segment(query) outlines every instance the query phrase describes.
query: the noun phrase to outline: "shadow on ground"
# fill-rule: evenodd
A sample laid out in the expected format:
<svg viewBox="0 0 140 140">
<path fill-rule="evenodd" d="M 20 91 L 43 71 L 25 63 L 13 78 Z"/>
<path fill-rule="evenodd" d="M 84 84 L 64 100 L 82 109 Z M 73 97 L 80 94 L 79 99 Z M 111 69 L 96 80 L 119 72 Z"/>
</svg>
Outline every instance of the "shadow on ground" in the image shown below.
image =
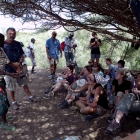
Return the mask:
<svg viewBox="0 0 140 140">
<path fill-rule="evenodd" d="M 40 101 L 37 103 L 30 103 L 28 102 L 28 98 L 21 88 L 20 89 L 17 85 L 16 98 L 21 108 L 17 111 L 13 110 L 11 106 L 8 113 L 8 115 L 12 115 L 14 116 L 13 120 L 8 121 L 13 124 L 18 128 L 14 131 L 8 131 L 0 130 L 0 140 L 52 140 L 56 140 L 56 138 L 59 138 L 59 140 L 62 140 L 68 136 L 77 136 L 82 140 L 111 140 L 116 136 L 111 136 L 106 133 L 105 130 L 108 125 L 107 118 L 109 116 L 109 112 L 103 116 L 94 120 L 95 121 L 87 122 L 83 121 L 84 116 L 77 112 L 74 112 L 69 109 L 63 110 L 58 109 L 58 104 L 63 100 L 66 95 L 67 94 L 63 92 L 61 95 L 56 94 L 54 98 L 48 99 L 44 99 L 42 95 L 45 90 L 50 86 L 50 82 L 48 79 L 48 74 L 49 76 L 48 70 L 38 69 L 36 74 L 33 77 L 33 82 L 29 84 L 30 90 L 31 88 L 32 93 L 38 97 Z M 129 120 L 124 123 L 123 132 L 123 133 L 118 134 L 118 135 L 123 137 L 135 131 L 136 129 L 136 125 L 134 121 L 130 120 Z"/>
</svg>

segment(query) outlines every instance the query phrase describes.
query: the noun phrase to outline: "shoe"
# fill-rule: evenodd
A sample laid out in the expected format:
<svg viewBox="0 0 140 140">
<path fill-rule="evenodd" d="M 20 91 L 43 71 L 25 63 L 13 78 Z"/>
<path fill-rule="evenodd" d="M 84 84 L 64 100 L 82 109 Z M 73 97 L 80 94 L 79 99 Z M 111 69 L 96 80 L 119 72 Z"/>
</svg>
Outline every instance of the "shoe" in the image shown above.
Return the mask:
<svg viewBox="0 0 140 140">
<path fill-rule="evenodd" d="M 31 71 L 31 74 L 35 74 L 36 72 L 35 71 Z"/>
<path fill-rule="evenodd" d="M 32 81 L 30 78 L 29 80 L 30 84 Z"/>
<path fill-rule="evenodd" d="M 32 102 L 38 102 L 38 99 L 34 96 L 31 98 L 29 98 L 29 101 Z"/>
<path fill-rule="evenodd" d="M 85 117 L 85 121 L 90 121 L 98 117 L 100 115 L 95 114 L 91 114 L 93 115 L 88 115 Z"/>
<path fill-rule="evenodd" d="M 6 124 L 2 124 L 1 123 L 0 128 L 9 130 L 13 131 L 17 128 L 16 127 L 8 123 L 4 123 Z"/>
<path fill-rule="evenodd" d="M 114 117 L 113 119 L 113 115 L 109 117 L 108 116 L 108 121 L 109 123 L 113 121 Z"/>
<path fill-rule="evenodd" d="M 69 106 L 67 101 L 65 99 L 65 102 L 58 107 L 61 109 L 65 109 L 69 107 L 67 106 Z"/>
<path fill-rule="evenodd" d="M 113 120 L 107 128 L 108 133 L 111 134 L 116 134 L 121 131 L 121 124 L 116 122 L 116 120 Z"/>
<path fill-rule="evenodd" d="M 48 76 L 50 81 L 51 80 L 53 79 L 53 75 Z"/>
<path fill-rule="evenodd" d="M 59 107 L 66 102 L 64 101 L 66 100 L 63 100 L 59 105 Z"/>
<path fill-rule="evenodd" d="M 12 103 L 13 108 L 14 110 L 18 110 L 19 108 L 18 104 L 15 102 L 16 103 Z"/>
<path fill-rule="evenodd" d="M 54 92 L 53 91 L 46 93 L 45 95 L 45 92 L 43 97 L 48 99 L 49 98 L 54 96 Z"/>
</svg>

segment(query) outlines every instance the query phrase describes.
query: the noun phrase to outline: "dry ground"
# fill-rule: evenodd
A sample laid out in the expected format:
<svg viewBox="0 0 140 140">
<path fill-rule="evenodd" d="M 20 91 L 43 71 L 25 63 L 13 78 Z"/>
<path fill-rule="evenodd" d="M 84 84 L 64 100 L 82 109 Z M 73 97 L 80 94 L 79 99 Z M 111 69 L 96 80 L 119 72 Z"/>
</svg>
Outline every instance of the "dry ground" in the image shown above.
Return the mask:
<svg viewBox="0 0 140 140">
<path fill-rule="evenodd" d="M 42 93 L 51 85 L 50 80 L 48 80 L 48 74 L 49 76 L 48 70 L 40 69 L 38 69 L 36 74 L 34 75 L 32 83 L 28 83 L 32 93 L 38 97 L 40 101 L 37 103 L 30 103 L 28 102 L 28 98 L 21 88 L 17 86 L 16 97 L 17 100 L 21 108 L 17 111 L 13 110 L 11 106 L 9 109 L 8 115 L 11 115 L 15 117 L 11 120 L 9 122 L 16 126 L 17 129 L 14 131 L 10 131 L 0 130 L 0 140 L 56 140 L 56 138 L 59 138 L 59 140 L 62 140 L 68 136 L 77 136 L 82 140 L 111 140 L 116 136 L 111 136 L 106 133 L 105 130 L 108 125 L 107 118 L 109 115 L 109 111 L 103 116 L 98 118 L 93 121 L 89 122 L 85 122 L 82 118 L 85 117 L 77 112 L 74 112 L 69 109 L 63 110 L 58 109 L 58 104 L 63 100 L 66 95 L 66 92 L 64 92 L 60 95 L 56 94 L 55 97 L 50 99 L 51 100 L 45 99 L 43 98 Z M 122 137 L 123 137 L 133 132 L 137 129 L 135 121 L 130 118 L 130 119 L 125 120 L 123 127 L 122 133 L 117 134 Z"/>
</svg>

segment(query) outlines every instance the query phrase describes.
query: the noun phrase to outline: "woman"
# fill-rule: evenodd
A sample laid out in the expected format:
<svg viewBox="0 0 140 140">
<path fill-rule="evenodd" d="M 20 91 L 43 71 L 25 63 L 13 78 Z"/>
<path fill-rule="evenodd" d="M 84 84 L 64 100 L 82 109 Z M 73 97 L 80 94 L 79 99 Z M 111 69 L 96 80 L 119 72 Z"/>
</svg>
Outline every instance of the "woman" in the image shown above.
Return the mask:
<svg viewBox="0 0 140 140">
<path fill-rule="evenodd" d="M 63 109 L 68 107 L 68 106 L 73 100 L 78 99 L 79 96 L 84 96 L 82 97 L 86 96 L 86 92 L 88 87 L 87 81 L 87 77 L 92 73 L 92 67 L 90 66 L 85 66 L 84 69 L 85 69 L 84 74 L 81 78 L 71 84 L 68 90 L 68 93 L 65 99 L 65 100 L 62 101 L 59 105 L 60 108 Z"/>
<path fill-rule="evenodd" d="M 117 71 L 115 78 L 112 83 L 112 93 L 114 94 L 115 92 L 115 97 L 114 95 L 115 99 L 115 103 L 114 101 L 115 106 L 117 106 L 121 99 L 124 95 L 125 94 L 129 93 L 130 89 L 131 91 L 130 86 L 131 88 L 130 84 L 126 79 L 126 74 L 125 69 L 121 69 Z"/>
<path fill-rule="evenodd" d="M 16 74 L 8 73 L 7 74 L 4 70 L 4 68 L 6 64 L 13 65 L 11 64 L 10 64 L 8 59 L 6 55 L 3 50 L 4 42 L 4 35 L 2 34 L 0 34 L 0 114 L 2 121 L 2 122 L 0 126 L 0 128 L 8 130 L 15 130 L 15 126 L 12 125 L 7 122 L 6 114 L 7 114 L 9 106 L 10 106 L 7 96 L 6 89 L 6 85 L 4 79 L 4 75 L 9 75 L 14 77 L 18 76 Z"/>
<path fill-rule="evenodd" d="M 91 74 L 90 76 L 89 74 L 88 81 L 88 85 L 89 83 L 88 89 L 88 93 L 86 97 L 79 97 L 79 99 L 80 100 L 76 101 L 76 105 L 80 107 L 80 112 L 86 114 L 91 114 L 91 113 L 93 114 L 85 118 L 85 120 L 91 120 L 95 118 L 95 116 L 103 115 L 106 111 L 107 107 L 107 97 L 105 92 L 101 85 L 102 84 L 97 84 L 96 81 L 95 76 Z"/>
<path fill-rule="evenodd" d="M 111 122 L 109 126 L 107 127 L 107 131 L 111 134 L 115 134 L 120 131 L 121 131 L 121 124 L 120 122 L 125 113 L 126 116 L 129 112 L 140 112 L 140 101 L 137 99 L 139 99 L 140 91 L 140 75 L 138 75 L 137 79 L 137 83 L 135 88 L 132 89 L 132 92 L 134 93 L 129 93 L 124 95 L 124 96 L 121 100 L 116 108 L 116 113 L 114 113 L 114 118 Z"/>
<path fill-rule="evenodd" d="M 125 69 L 119 69 L 116 74 L 116 76 L 112 83 L 112 93 L 110 95 L 109 104 L 110 105 L 108 106 L 113 105 L 113 101 L 114 103 L 114 109 L 116 113 L 116 108 L 118 105 L 120 101 L 123 97 L 125 94 L 129 93 L 130 89 L 131 91 L 130 86 L 131 88 L 130 84 L 131 83 L 126 80 L 126 76 Z M 115 113 L 110 117 L 109 117 L 108 121 L 111 122 L 114 118 Z M 111 97 L 112 94 L 112 99 Z M 111 102 L 112 100 L 112 104 Z"/>
<path fill-rule="evenodd" d="M 52 91 L 46 94 L 44 94 L 44 97 L 49 98 L 47 97 L 54 96 L 54 93 L 60 89 L 61 87 L 65 87 L 67 90 L 69 86 L 70 85 L 75 81 L 77 80 L 77 76 L 73 73 L 74 69 L 75 68 L 71 65 L 70 65 L 68 66 L 67 66 L 66 70 L 66 74 L 64 75 L 62 80 L 61 80 L 52 87 Z"/>
</svg>

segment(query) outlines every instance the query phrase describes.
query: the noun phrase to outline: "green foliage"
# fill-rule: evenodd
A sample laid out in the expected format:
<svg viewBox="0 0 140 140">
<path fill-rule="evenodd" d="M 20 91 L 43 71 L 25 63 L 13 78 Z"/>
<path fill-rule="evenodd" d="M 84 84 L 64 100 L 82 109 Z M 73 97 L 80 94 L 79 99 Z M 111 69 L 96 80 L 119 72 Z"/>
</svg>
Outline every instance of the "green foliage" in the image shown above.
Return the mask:
<svg viewBox="0 0 140 140">
<path fill-rule="evenodd" d="M 126 62 L 126 66 L 130 68 L 131 69 L 137 69 L 137 71 L 140 67 L 140 63 L 139 50 L 138 51 L 130 47 L 131 46 L 128 47 L 128 43 L 124 42 L 117 41 L 115 40 L 111 41 L 110 38 L 105 40 L 104 37 L 99 35 L 99 39 L 100 37 L 102 41 L 101 52 L 101 57 L 100 61 L 104 68 L 106 68 L 105 59 L 109 57 L 111 57 L 113 61 L 113 63 L 117 64 L 117 61 L 122 58 L 125 54 L 127 46 L 128 48 L 128 52 L 127 52 L 125 60 Z M 46 31 L 48 32 L 38 33 L 18 33 L 16 39 L 17 40 L 24 43 L 24 47 L 27 47 L 29 42 L 31 38 L 35 38 L 36 39 L 35 46 L 35 52 L 37 64 L 37 66 L 43 68 L 47 68 L 49 67 L 47 58 L 45 45 L 47 38 L 48 40 L 51 36 L 52 31 Z M 90 47 L 89 42 L 92 37 L 91 34 L 91 32 L 84 30 L 80 30 L 82 31 L 76 31 L 74 37 L 77 43 L 76 54 L 76 61 L 77 61 L 79 66 L 82 67 L 83 67 L 88 64 L 89 63 L 87 63 L 90 58 Z M 69 33 L 65 31 L 58 30 L 57 33 L 57 39 L 59 39 L 60 43 L 63 41 L 64 41 L 65 37 L 69 35 Z M 63 54 L 63 58 L 60 58 L 60 61 L 58 65 L 59 68 L 65 67 L 65 63 L 64 52 Z M 28 58 L 26 58 L 27 64 L 30 65 L 31 65 L 30 59 Z"/>
</svg>

